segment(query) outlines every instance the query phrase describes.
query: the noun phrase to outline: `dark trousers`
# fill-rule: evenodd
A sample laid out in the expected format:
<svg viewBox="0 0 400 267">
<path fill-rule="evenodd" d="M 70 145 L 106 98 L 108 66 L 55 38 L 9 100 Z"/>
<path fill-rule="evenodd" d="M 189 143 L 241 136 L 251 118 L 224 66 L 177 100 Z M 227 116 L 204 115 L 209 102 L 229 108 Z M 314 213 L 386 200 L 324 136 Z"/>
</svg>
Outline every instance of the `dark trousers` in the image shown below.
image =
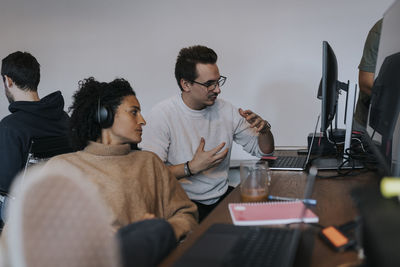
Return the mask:
<svg viewBox="0 0 400 267">
<path fill-rule="evenodd" d="M 128 267 L 133 266 L 137 267 L 156 266 L 176 247 L 177 241 L 172 226 L 166 221 L 162 219 L 149 219 L 130 224 L 120 229 L 117 234 L 120 244 L 123 264 L 121 266 Z"/>
<path fill-rule="evenodd" d="M 228 188 L 224 195 L 221 196 L 219 200 L 215 203 L 210 205 L 206 205 L 198 202 L 197 201 L 193 201 L 197 206 L 198 207 L 199 217 L 199 223 L 218 205 L 234 188 L 235 187 L 228 186 Z"/>
</svg>

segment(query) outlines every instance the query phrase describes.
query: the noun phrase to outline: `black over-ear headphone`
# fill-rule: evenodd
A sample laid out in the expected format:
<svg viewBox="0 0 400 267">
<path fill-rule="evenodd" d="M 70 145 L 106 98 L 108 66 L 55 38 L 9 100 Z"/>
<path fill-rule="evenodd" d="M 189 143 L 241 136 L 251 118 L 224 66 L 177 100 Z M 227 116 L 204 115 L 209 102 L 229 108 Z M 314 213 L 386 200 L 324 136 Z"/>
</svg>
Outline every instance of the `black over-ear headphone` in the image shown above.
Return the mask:
<svg viewBox="0 0 400 267">
<path fill-rule="evenodd" d="M 112 126 L 114 121 L 114 116 L 113 111 L 111 108 L 103 106 L 100 103 L 100 98 L 99 96 L 98 101 L 97 110 L 95 119 L 98 124 L 99 122 L 100 127 L 103 128 L 108 128 Z"/>
</svg>

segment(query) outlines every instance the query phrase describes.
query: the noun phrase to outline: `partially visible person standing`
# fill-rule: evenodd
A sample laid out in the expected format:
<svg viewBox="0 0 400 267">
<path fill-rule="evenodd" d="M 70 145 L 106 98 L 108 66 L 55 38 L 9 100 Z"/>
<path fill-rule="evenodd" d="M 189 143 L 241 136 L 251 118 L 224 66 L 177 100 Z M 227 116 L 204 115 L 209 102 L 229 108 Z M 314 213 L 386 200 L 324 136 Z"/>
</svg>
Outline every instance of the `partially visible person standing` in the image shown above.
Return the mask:
<svg viewBox="0 0 400 267">
<path fill-rule="evenodd" d="M 357 126 L 362 129 L 366 127 L 371 96 L 371 92 L 374 81 L 374 77 L 376 66 L 379 45 L 381 33 L 383 19 L 380 19 L 370 30 L 364 45 L 363 55 L 360 62 L 359 67 L 359 86 L 360 90 L 358 99 L 356 107 L 355 118 L 356 128 Z"/>
<path fill-rule="evenodd" d="M 26 162 L 32 138 L 68 135 L 69 130 L 68 123 L 68 116 L 64 109 L 64 100 L 60 91 L 54 92 L 40 99 L 38 93 L 38 86 L 40 79 L 40 66 L 37 60 L 30 53 L 18 51 L 9 55 L 2 60 L 1 75 L 4 83 L 5 93 L 10 104 L 9 107 L 11 114 L 3 118 L 0 123 L 0 192 L 3 195 L 0 200 L 0 214 L 1 212 L 2 201 L 9 190 L 11 184 L 17 173 L 23 169 Z"/>
</svg>

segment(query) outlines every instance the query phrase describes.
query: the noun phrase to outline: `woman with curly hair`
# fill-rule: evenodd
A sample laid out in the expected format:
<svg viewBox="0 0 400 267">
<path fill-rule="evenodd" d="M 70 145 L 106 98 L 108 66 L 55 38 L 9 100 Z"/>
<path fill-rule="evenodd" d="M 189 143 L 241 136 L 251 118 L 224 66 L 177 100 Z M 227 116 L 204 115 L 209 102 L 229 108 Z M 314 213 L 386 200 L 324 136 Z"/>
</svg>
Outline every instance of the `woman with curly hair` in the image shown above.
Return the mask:
<svg viewBox="0 0 400 267">
<path fill-rule="evenodd" d="M 61 155 L 53 158 L 47 162 L 44 168 L 59 168 L 67 172 L 72 169 L 77 170 L 86 178 L 96 185 L 103 199 L 111 212 L 113 228 L 118 229 L 142 219 L 154 217 L 164 219 L 171 225 L 177 240 L 181 239 L 197 225 L 197 210 L 195 204 L 191 202 L 178 182 L 161 160 L 153 153 L 134 149 L 141 140 L 142 128 L 146 123 L 141 113 L 140 104 L 130 84 L 125 79 L 116 79 L 110 83 L 98 82 L 92 77 L 79 82 L 79 89 L 73 97 L 71 120 L 72 142 L 78 151 L 73 153 Z"/>
</svg>

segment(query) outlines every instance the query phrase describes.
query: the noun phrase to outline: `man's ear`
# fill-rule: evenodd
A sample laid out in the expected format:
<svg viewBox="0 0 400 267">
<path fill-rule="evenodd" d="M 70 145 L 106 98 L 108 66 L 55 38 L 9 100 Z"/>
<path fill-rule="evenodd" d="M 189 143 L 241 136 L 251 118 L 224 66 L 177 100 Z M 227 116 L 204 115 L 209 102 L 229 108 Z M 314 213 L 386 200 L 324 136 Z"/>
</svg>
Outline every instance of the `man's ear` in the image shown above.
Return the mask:
<svg viewBox="0 0 400 267">
<path fill-rule="evenodd" d="M 13 86 L 13 82 L 11 78 L 6 75 L 4 76 L 5 80 L 5 86 L 6 84 L 7 88 L 11 88 L 9 87 Z"/>
<path fill-rule="evenodd" d="M 181 79 L 180 82 L 181 88 L 182 86 L 183 91 L 188 92 L 190 92 L 190 82 L 184 79 Z"/>
</svg>

